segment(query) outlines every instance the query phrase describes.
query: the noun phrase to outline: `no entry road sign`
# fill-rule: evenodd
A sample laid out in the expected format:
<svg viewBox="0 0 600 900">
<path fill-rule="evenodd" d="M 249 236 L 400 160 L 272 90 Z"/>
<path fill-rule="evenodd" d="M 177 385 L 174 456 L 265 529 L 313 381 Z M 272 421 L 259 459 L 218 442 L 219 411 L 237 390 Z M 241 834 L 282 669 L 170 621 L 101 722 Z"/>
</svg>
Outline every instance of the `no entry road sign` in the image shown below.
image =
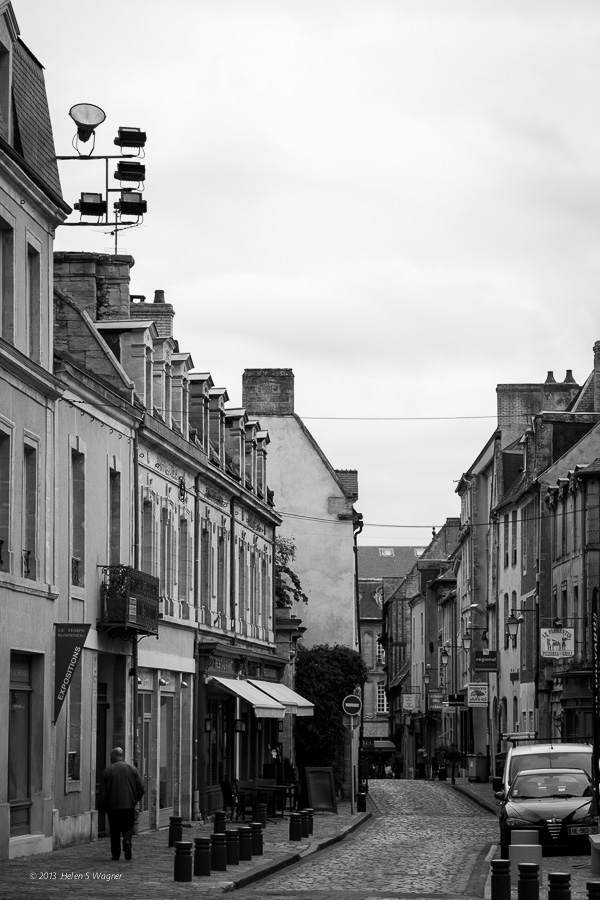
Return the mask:
<svg viewBox="0 0 600 900">
<path fill-rule="evenodd" d="M 360 698 L 355 695 L 347 695 L 342 702 L 342 707 L 345 714 L 352 716 L 360 715 L 362 704 Z"/>
</svg>

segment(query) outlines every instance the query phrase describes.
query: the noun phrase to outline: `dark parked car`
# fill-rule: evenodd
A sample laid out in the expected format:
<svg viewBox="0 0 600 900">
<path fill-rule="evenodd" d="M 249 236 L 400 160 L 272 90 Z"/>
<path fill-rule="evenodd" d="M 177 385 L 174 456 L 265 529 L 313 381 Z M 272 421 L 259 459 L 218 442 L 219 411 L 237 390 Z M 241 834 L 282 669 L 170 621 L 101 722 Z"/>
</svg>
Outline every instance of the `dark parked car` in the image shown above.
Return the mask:
<svg viewBox="0 0 600 900">
<path fill-rule="evenodd" d="M 587 773 L 580 769 L 543 769 L 523 770 L 516 775 L 508 791 L 499 791 L 495 795 L 502 803 L 500 815 L 500 841 L 502 858 L 508 858 L 508 848 L 511 842 L 511 832 L 518 830 L 537 830 L 539 834 L 539 843 L 544 847 L 571 849 L 580 852 L 589 852 L 588 834 L 598 832 L 596 809 L 592 782 Z"/>
</svg>

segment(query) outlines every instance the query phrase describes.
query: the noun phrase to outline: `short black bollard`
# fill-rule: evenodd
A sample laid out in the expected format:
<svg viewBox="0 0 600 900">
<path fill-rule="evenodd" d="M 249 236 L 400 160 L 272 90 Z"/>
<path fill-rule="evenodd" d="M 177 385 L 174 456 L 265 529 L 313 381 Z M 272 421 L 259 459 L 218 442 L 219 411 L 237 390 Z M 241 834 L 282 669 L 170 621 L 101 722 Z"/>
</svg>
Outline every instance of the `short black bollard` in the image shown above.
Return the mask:
<svg viewBox="0 0 600 900">
<path fill-rule="evenodd" d="M 256 807 L 256 811 L 255 820 L 261 823 L 263 827 L 266 827 L 267 821 L 267 803 L 259 803 Z"/>
<path fill-rule="evenodd" d="M 307 809 L 300 810 L 301 822 L 301 834 L 303 838 L 309 836 L 309 818 Z"/>
<path fill-rule="evenodd" d="M 548 900 L 571 900 L 570 879 L 570 873 L 548 873 Z"/>
<path fill-rule="evenodd" d="M 250 823 L 252 843 L 252 855 L 263 855 L 263 842 L 262 825 L 259 821 Z"/>
<path fill-rule="evenodd" d="M 511 900 L 511 887 L 510 860 L 496 859 L 491 861 L 491 900 Z"/>
<path fill-rule="evenodd" d="M 192 882 L 192 870 L 193 866 L 192 853 L 193 842 L 175 841 L 174 872 L 174 882 Z"/>
<path fill-rule="evenodd" d="M 250 826 L 238 826 L 239 840 L 239 849 L 240 861 L 247 861 L 252 859 L 252 832 Z"/>
<path fill-rule="evenodd" d="M 237 829 L 227 829 L 226 834 L 227 865 L 238 865 L 240 861 L 240 851 L 239 834 Z"/>
<path fill-rule="evenodd" d="M 520 863 L 518 866 L 518 900 L 539 900 L 539 865 L 536 863 Z"/>
<path fill-rule="evenodd" d="M 357 812 L 366 812 L 366 793 L 362 792 L 357 794 Z"/>
<path fill-rule="evenodd" d="M 226 833 L 226 810 L 215 810 L 214 817 L 214 833 Z"/>
<path fill-rule="evenodd" d="M 313 835 L 314 821 L 314 810 L 311 808 L 307 808 L 306 811 L 308 813 L 309 829 L 309 835 Z"/>
<path fill-rule="evenodd" d="M 302 840 L 302 830 L 301 813 L 290 813 L 289 830 L 289 841 Z"/>
<path fill-rule="evenodd" d="M 226 834 L 219 832 L 211 834 L 211 869 L 214 871 L 225 871 L 227 866 Z"/>
<path fill-rule="evenodd" d="M 600 900 L 600 882 L 587 882 L 586 884 L 588 900 Z"/>
<path fill-rule="evenodd" d="M 183 820 L 181 816 L 171 816 L 169 819 L 168 846 L 173 847 L 177 841 L 181 841 L 183 833 L 182 826 L 182 822 Z"/>
<path fill-rule="evenodd" d="M 210 876 L 211 872 L 211 839 L 209 835 L 204 837 L 195 837 L 194 842 L 195 847 L 194 854 L 194 863 L 193 874 L 196 876 Z"/>
</svg>

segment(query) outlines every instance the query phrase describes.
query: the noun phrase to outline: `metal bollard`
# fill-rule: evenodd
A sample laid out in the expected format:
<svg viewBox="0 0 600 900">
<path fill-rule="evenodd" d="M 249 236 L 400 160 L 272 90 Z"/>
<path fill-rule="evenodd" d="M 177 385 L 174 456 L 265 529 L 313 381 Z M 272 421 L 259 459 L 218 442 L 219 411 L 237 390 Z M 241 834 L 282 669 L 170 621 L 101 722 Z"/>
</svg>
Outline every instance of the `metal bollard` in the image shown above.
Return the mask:
<svg viewBox="0 0 600 900">
<path fill-rule="evenodd" d="M 250 823 L 252 843 L 252 855 L 263 855 L 263 841 L 262 826 L 261 822 L 254 822 Z"/>
<path fill-rule="evenodd" d="M 362 792 L 357 794 L 357 812 L 366 812 L 366 793 Z"/>
<path fill-rule="evenodd" d="M 491 900 L 511 900 L 511 889 L 510 860 L 496 859 L 491 861 Z"/>
<path fill-rule="evenodd" d="M 211 840 L 209 835 L 204 837 L 196 837 L 194 840 L 195 849 L 194 856 L 194 863 L 193 874 L 197 876 L 210 876 L 211 872 Z"/>
<path fill-rule="evenodd" d="M 309 835 L 313 835 L 314 821 L 314 810 L 311 808 L 307 808 L 306 811 L 308 813 L 309 829 Z"/>
<path fill-rule="evenodd" d="M 301 821 L 301 834 L 303 838 L 309 836 L 309 822 L 308 811 L 305 809 L 300 811 Z"/>
<path fill-rule="evenodd" d="M 238 865 L 240 861 L 240 848 L 239 833 L 237 829 L 228 829 L 226 832 L 226 847 L 227 865 Z"/>
<path fill-rule="evenodd" d="M 250 826 L 238 826 L 240 859 L 242 861 L 247 861 L 252 859 L 252 832 Z"/>
<path fill-rule="evenodd" d="M 192 850 L 193 842 L 175 841 L 174 870 L 174 882 L 192 882 Z"/>
<path fill-rule="evenodd" d="M 600 882 L 587 882 L 586 884 L 588 900 L 600 900 Z"/>
<path fill-rule="evenodd" d="M 548 873 L 548 900 L 571 900 L 570 877 L 570 873 Z"/>
<path fill-rule="evenodd" d="M 168 846 L 173 847 L 177 841 L 181 841 L 183 833 L 182 828 L 182 822 L 183 820 L 181 816 L 171 816 L 169 819 Z"/>
<path fill-rule="evenodd" d="M 225 871 L 227 866 L 227 858 L 226 837 L 225 833 L 218 832 L 211 835 L 211 869 L 214 871 Z"/>
<path fill-rule="evenodd" d="M 214 833 L 226 833 L 226 810 L 215 810 L 214 817 Z"/>
<path fill-rule="evenodd" d="M 289 841 L 302 840 L 302 832 L 301 813 L 290 813 L 289 830 Z"/>
<path fill-rule="evenodd" d="M 518 867 L 518 900 L 539 900 L 539 865 L 536 863 L 521 863 Z"/>
<path fill-rule="evenodd" d="M 256 810 L 255 821 L 260 822 L 263 827 L 266 827 L 267 821 L 267 803 L 257 803 Z"/>
</svg>

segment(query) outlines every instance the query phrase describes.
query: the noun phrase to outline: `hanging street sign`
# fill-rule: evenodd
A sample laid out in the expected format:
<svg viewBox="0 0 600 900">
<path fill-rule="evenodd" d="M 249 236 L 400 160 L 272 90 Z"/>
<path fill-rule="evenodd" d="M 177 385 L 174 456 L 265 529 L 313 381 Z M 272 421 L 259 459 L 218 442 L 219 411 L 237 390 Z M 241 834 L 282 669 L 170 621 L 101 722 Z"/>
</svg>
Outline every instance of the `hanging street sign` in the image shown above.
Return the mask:
<svg viewBox="0 0 600 900">
<path fill-rule="evenodd" d="M 484 683 L 472 683 L 467 685 L 467 706 L 472 708 L 487 707 L 489 702 L 488 695 L 488 685 Z"/>
<path fill-rule="evenodd" d="M 498 650 L 492 650 L 482 649 L 474 651 L 473 658 L 473 667 L 474 671 L 498 671 Z"/>
<path fill-rule="evenodd" d="M 572 658 L 574 655 L 574 628 L 553 628 L 541 628 L 540 633 L 540 656 L 548 658 Z"/>
<path fill-rule="evenodd" d="M 429 710 L 434 711 L 441 710 L 446 696 L 444 691 L 429 691 L 427 697 L 427 705 Z"/>
</svg>

